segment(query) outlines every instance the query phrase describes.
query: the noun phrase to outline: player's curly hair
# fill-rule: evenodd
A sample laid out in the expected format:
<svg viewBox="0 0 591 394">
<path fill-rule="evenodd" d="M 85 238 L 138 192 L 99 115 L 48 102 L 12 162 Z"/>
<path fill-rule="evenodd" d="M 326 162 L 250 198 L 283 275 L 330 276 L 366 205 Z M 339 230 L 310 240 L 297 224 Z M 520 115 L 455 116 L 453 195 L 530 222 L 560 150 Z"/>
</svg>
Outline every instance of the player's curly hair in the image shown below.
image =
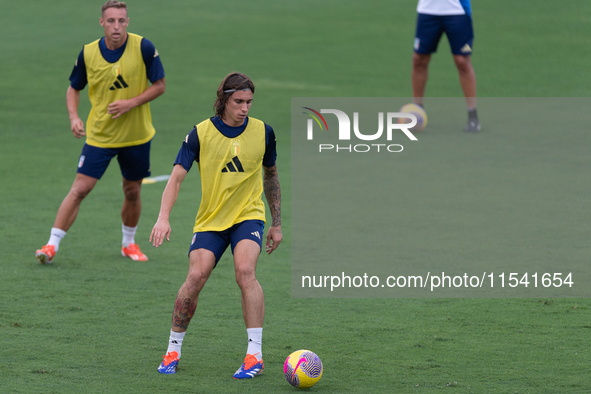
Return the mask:
<svg viewBox="0 0 591 394">
<path fill-rule="evenodd" d="M 126 10 L 127 12 L 127 7 L 126 3 L 121 1 L 115 0 L 109 0 L 102 5 L 101 10 L 101 15 L 105 10 L 109 8 L 122 8 Z"/>
<path fill-rule="evenodd" d="M 224 112 L 226 103 L 230 96 L 236 91 L 250 89 L 254 94 L 255 90 L 255 87 L 251 79 L 246 74 L 235 72 L 227 75 L 221 83 L 217 90 L 217 97 L 214 104 L 215 115 L 221 118 Z"/>
</svg>

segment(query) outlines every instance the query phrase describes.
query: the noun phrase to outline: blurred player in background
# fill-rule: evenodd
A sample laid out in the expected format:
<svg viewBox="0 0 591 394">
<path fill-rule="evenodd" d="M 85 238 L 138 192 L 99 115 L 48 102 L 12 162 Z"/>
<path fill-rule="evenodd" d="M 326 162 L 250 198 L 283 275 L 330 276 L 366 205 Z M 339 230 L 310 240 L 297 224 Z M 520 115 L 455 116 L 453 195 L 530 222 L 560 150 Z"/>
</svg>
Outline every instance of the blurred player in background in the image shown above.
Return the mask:
<svg viewBox="0 0 591 394">
<path fill-rule="evenodd" d="M 215 103 L 215 116 L 200 123 L 187 135 L 176 158 L 171 176 L 163 194 L 159 216 L 149 239 L 156 247 L 160 246 L 165 238 L 169 240 L 171 229 L 169 221 L 169 215 L 176 200 L 182 183 L 194 162 L 198 163 L 201 180 L 202 197 L 193 231 L 193 237 L 189 252 L 189 271 L 185 281 L 178 291 L 174 308 L 168 350 L 158 370 L 162 374 L 175 374 L 180 359 L 182 341 L 196 309 L 199 294 L 229 244 L 233 252 L 236 281 L 241 291 L 242 309 L 248 337 L 247 355 L 242 365 L 233 376 L 237 379 L 252 378 L 261 373 L 264 367 L 262 355 L 262 335 L 264 315 L 264 294 L 255 274 L 257 262 L 262 248 L 265 208 L 261 196 L 264 190 L 273 220 L 266 237 L 266 250 L 269 255 L 278 247 L 282 239 L 280 206 L 281 194 L 276 165 L 276 143 L 273 129 L 261 121 L 248 116 L 255 88 L 249 77 L 239 73 L 232 73 L 224 78 L 217 91 L 217 99 Z"/>
<path fill-rule="evenodd" d="M 443 33 L 447 36 L 458 72 L 461 86 L 466 100 L 468 111 L 468 121 L 464 130 L 468 132 L 480 132 L 480 125 L 477 114 L 476 95 L 476 76 L 471 62 L 472 46 L 474 36 L 473 31 L 470 0 L 419 0 L 417 8 L 418 15 L 414 45 L 412 76 L 413 97 L 416 104 L 423 106 L 423 99 L 428 76 L 428 68 L 432 53 L 436 52 L 438 44 Z"/>
<path fill-rule="evenodd" d="M 123 178 L 124 203 L 121 212 L 123 226 L 122 255 L 135 260 L 146 261 L 147 257 L 143 254 L 134 239 L 141 211 L 140 191 L 143 178 L 150 175 L 150 165 L 149 160 L 151 140 L 155 133 L 148 103 L 165 92 L 164 71 L 157 51 L 149 40 L 126 31 L 129 22 L 126 3 L 114 0 L 104 2 L 99 22 L 104 29 L 105 37 L 84 46 L 78 57 L 71 75 L 66 97 L 72 132 L 76 138 L 87 137 L 79 159 L 77 174 L 70 191 L 59 207 L 48 243 L 36 252 L 36 256 L 41 263 L 50 263 L 58 250 L 61 241 L 75 220 L 81 203 L 104 173 L 113 157 L 117 156 Z M 80 92 L 88 83 L 89 96 L 92 107 L 86 124 L 87 134 L 83 122 L 78 115 Z"/>
</svg>

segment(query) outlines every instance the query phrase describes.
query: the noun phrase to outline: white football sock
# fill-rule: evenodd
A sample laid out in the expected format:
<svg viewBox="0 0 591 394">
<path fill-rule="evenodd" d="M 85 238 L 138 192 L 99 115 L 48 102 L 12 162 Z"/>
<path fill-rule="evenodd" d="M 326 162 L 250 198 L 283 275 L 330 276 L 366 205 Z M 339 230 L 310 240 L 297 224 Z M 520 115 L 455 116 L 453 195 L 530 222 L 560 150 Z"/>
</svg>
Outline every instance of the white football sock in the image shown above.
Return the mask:
<svg viewBox="0 0 591 394">
<path fill-rule="evenodd" d="M 59 248 L 59 245 L 61 241 L 65 236 L 67 232 L 57 228 L 53 228 L 51 229 L 50 238 L 47 244 L 48 245 L 53 245 L 55 248 L 55 252 L 57 252 Z"/>
<path fill-rule="evenodd" d="M 175 332 L 171 330 L 170 334 L 169 343 L 168 347 L 167 352 L 168 353 L 175 351 L 178 353 L 177 359 L 178 357 L 180 360 L 181 354 L 181 348 L 183 339 L 186 333 L 187 332 Z"/>
<path fill-rule="evenodd" d="M 135 243 L 134 238 L 137 229 L 137 225 L 136 227 L 128 227 L 124 225 L 122 225 L 123 238 L 122 242 L 122 246 L 127 248 L 131 244 Z"/>
<path fill-rule="evenodd" d="M 262 327 L 258 328 L 253 328 L 247 329 L 248 343 L 247 354 L 255 355 L 255 356 L 259 362 L 262 358 L 262 334 L 263 328 Z"/>
</svg>

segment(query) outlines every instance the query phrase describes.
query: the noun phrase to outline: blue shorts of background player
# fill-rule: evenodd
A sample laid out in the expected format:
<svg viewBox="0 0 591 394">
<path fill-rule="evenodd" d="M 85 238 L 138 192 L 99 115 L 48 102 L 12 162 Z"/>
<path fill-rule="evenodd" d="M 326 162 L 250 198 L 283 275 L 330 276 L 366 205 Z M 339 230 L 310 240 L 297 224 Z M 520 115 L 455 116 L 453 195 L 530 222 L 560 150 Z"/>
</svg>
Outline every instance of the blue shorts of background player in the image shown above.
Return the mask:
<svg viewBox="0 0 591 394">
<path fill-rule="evenodd" d="M 93 178 L 100 179 L 106 170 L 112 158 L 116 156 L 120 166 L 122 177 L 130 181 L 138 181 L 150 176 L 150 153 L 151 141 L 141 145 L 118 148 L 101 148 L 85 144 L 82 150 L 79 160 L 77 173 L 89 176 Z"/>
<path fill-rule="evenodd" d="M 200 232 L 194 233 L 190 247 L 189 254 L 194 250 L 202 248 L 210 251 L 215 255 L 216 261 L 216 265 L 229 245 L 231 245 L 232 254 L 236 245 L 242 240 L 249 239 L 259 244 L 259 246 L 262 250 L 262 245 L 264 222 L 260 220 L 247 220 L 236 224 L 228 229 L 218 232 L 214 231 Z"/>
<path fill-rule="evenodd" d="M 430 54 L 436 52 L 441 37 L 444 31 L 450 44 L 451 50 L 454 55 L 470 55 L 472 52 L 472 45 L 474 36 L 472 23 L 472 19 L 468 14 L 460 15 L 438 15 L 418 14 L 415 38 L 414 49 L 416 53 L 425 54 Z"/>
</svg>

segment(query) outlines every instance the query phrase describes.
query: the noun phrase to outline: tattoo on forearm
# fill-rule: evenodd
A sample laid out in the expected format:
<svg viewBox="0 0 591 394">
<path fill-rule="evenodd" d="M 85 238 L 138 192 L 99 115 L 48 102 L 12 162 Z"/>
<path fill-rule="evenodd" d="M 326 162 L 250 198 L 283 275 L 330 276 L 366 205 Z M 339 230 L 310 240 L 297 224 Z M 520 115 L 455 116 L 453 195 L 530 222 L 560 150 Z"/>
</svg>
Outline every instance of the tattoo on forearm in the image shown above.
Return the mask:
<svg viewBox="0 0 591 394">
<path fill-rule="evenodd" d="M 175 303 L 175 307 L 173 312 L 172 323 L 173 327 L 180 328 L 187 330 L 189 323 L 195 312 L 196 308 L 196 302 L 191 303 L 191 300 L 188 298 L 183 299 L 177 298 Z"/>
<path fill-rule="evenodd" d="M 276 166 L 272 167 L 264 167 L 264 191 L 272 217 L 272 226 L 281 226 L 281 193 Z"/>
</svg>

